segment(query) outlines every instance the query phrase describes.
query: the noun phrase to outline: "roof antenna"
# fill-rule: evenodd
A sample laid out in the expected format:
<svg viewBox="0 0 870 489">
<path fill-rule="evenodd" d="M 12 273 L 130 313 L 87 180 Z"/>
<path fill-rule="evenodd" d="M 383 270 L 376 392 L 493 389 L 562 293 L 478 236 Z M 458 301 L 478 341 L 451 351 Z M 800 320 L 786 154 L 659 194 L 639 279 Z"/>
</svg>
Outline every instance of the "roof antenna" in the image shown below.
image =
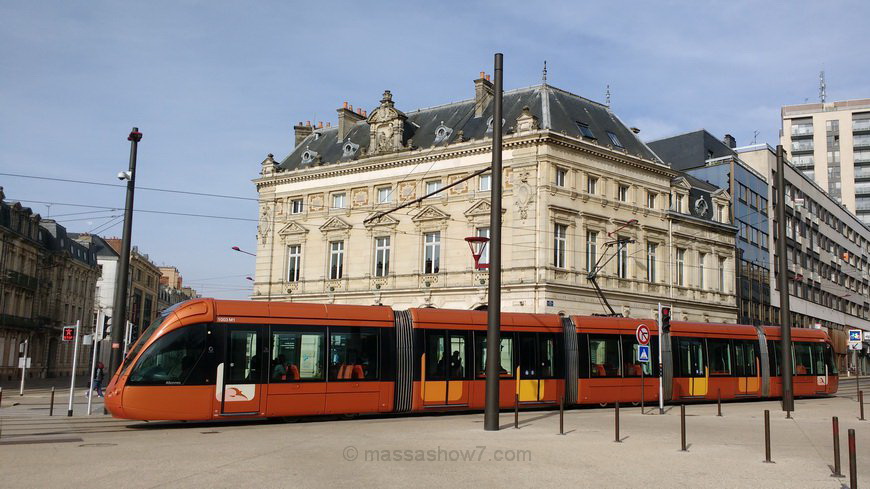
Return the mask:
<svg viewBox="0 0 870 489">
<path fill-rule="evenodd" d="M 754 130 L 753 133 L 753 140 L 752 144 L 754 145 L 757 144 L 757 136 L 761 133 L 757 130 Z"/>
<path fill-rule="evenodd" d="M 542 83 L 543 85 L 547 85 L 547 62 L 548 61 L 544 60 L 544 65 L 542 75 Z"/>
<path fill-rule="evenodd" d="M 826 97 L 826 92 L 825 73 L 823 69 L 819 75 L 819 98 L 821 103 L 825 103 Z"/>
<path fill-rule="evenodd" d="M 605 105 L 610 106 L 611 104 L 611 93 L 609 84 L 608 83 L 606 87 L 605 100 Z"/>
</svg>

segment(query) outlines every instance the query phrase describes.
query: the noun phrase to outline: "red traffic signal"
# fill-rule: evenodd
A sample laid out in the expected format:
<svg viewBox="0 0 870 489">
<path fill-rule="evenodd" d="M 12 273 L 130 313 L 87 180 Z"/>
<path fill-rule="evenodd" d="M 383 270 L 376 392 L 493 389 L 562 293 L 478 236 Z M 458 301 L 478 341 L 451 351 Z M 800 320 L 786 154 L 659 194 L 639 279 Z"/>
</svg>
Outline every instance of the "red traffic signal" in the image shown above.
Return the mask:
<svg viewBox="0 0 870 489">
<path fill-rule="evenodd" d="M 73 341 L 75 336 L 75 328 L 73 327 L 64 327 L 63 329 L 62 336 L 62 340 L 65 341 Z"/>
<path fill-rule="evenodd" d="M 661 307 L 661 326 L 663 331 L 668 331 L 670 327 L 671 315 L 671 307 Z"/>
</svg>

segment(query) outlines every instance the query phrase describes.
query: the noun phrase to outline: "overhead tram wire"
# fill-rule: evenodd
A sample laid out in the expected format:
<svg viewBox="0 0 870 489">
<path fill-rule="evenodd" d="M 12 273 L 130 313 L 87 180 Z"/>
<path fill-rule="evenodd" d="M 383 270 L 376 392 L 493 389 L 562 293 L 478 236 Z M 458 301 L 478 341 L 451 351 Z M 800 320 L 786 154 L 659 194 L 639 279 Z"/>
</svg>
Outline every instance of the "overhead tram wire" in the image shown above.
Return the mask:
<svg viewBox="0 0 870 489">
<path fill-rule="evenodd" d="M 134 212 L 181 216 L 186 217 L 194 217 L 238 221 L 257 222 L 257 219 L 236 217 L 223 216 L 188 213 L 183 213 L 167 211 L 163 211 L 139 209 L 134 209 Z M 16 200 L 21 202 L 32 203 L 58 205 L 74 207 L 80 207 L 97 209 L 116 210 L 121 210 L 116 207 L 100 206 L 89 205 L 68 203 L 45 201 L 25 199 L 14 199 L 10 198 L 6 200 Z"/>
<path fill-rule="evenodd" d="M 12 177 L 32 179 L 52 181 L 110 187 L 122 188 L 126 188 L 126 185 L 120 184 L 112 184 L 108 183 L 49 177 L 0 172 L 0 176 L 8 176 Z M 259 198 L 199 192 L 187 191 L 171 189 L 167 189 L 152 187 L 143 187 L 137 186 L 137 190 L 145 190 L 159 192 L 172 193 L 208 197 L 241 200 L 259 201 Z"/>
</svg>

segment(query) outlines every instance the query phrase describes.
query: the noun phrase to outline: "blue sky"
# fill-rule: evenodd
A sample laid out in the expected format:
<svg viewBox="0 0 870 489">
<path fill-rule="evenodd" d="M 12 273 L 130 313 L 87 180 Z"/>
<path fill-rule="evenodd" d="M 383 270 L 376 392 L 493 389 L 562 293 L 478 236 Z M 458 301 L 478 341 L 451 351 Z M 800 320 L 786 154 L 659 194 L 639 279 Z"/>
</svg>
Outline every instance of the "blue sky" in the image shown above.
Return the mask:
<svg viewBox="0 0 870 489">
<path fill-rule="evenodd" d="M 828 100 L 870 97 L 870 50 L 866 49 L 866 19 L 870 18 L 870 4 L 859 2 L 303 2 L 156 1 L 144 2 L 1 1 L 0 9 L 0 172 L 114 183 L 116 174 L 127 167 L 129 148 L 126 136 L 133 125 L 143 132 L 136 185 L 256 198 L 253 180 L 267 152 L 283 158 L 293 147 L 292 125 L 305 120 L 335 122 L 336 109 L 345 101 L 371 111 L 384 89 L 392 90 L 397 107 L 406 111 L 472 97 L 472 81 L 482 69 L 491 73 L 493 52 L 505 53 L 505 89 L 537 84 L 547 59 L 550 84 L 602 102 L 607 84 L 611 87 L 613 111 L 648 140 L 703 128 L 716 135 L 733 134 L 740 145 L 750 143 L 758 130 L 758 142 L 778 143 L 780 106 L 818 100 L 818 71 L 826 70 Z M 209 296 L 243 298 L 249 293 L 254 258 L 229 250 L 233 246 L 255 249 L 256 201 L 196 197 L 142 190 L 135 195 L 138 209 L 247 218 L 249 222 L 139 213 L 134 217 L 133 241 L 158 264 L 177 265 L 187 282 Z M 120 211 L 80 214 L 91 210 L 62 203 L 124 208 L 124 188 L 86 186 L 0 175 L 8 199 L 20 199 L 45 217 L 50 214 L 72 231 L 83 232 L 110 226 L 100 234 L 120 236 Z"/>
</svg>

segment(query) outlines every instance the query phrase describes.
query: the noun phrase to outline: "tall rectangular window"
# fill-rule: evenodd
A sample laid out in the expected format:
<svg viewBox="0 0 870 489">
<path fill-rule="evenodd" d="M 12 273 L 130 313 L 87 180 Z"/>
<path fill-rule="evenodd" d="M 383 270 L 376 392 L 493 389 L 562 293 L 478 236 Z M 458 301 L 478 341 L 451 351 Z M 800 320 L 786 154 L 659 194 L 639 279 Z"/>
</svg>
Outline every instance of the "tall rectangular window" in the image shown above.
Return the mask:
<svg viewBox="0 0 870 489">
<path fill-rule="evenodd" d="M 647 250 L 647 278 L 648 282 L 652 283 L 656 283 L 656 267 L 657 243 L 648 243 Z"/>
<path fill-rule="evenodd" d="M 557 268 L 566 268 L 566 256 L 567 234 L 567 226 L 562 224 L 554 224 L 554 266 Z"/>
<path fill-rule="evenodd" d="M 479 265 L 489 264 L 489 242 L 487 242 L 483 249 L 481 256 L 479 260 Z M 490 227 L 482 227 L 476 229 L 476 236 L 481 237 L 490 238 Z"/>
<path fill-rule="evenodd" d="M 628 256 L 628 252 L 627 247 L 629 239 L 624 237 L 617 237 L 618 244 L 617 247 L 617 273 L 619 278 L 627 278 Z"/>
<path fill-rule="evenodd" d="M 648 192 L 647 195 L 647 207 L 650 209 L 655 209 L 656 207 L 656 200 L 657 194 L 653 192 Z"/>
<path fill-rule="evenodd" d="M 341 279 L 343 275 L 343 267 L 344 245 L 344 241 L 334 241 L 330 243 L 330 262 L 329 279 Z"/>
<path fill-rule="evenodd" d="M 390 203 L 391 201 L 392 191 L 391 187 L 381 187 L 377 189 L 377 203 L 381 204 L 382 203 Z"/>
<path fill-rule="evenodd" d="M 677 248 L 676 253 L 676 280 L 678 286 L 685 286 L 685 276 L 684 272 L 685 262 L 685 254 L 686 250 L 681 248 Z"/>
<path fill-rule="evenodd" d="M 479 191 L 491 191 L 491 174 L 483 174 L 479 176 Z"/>
<path fill-rule="evenodd" d="M 587 272 L 592 272 L 596 264 L 597 260 L 597 240 L 598 232 L 594 231 L 587 231 L 586 250 L 586 255 L 587 259 L 586 262 Z"/>
<path fill-rule="evenodd" d="M 301 244 L 296 244 L 288 246 L 288 282 L 295 282 L 299 281 L 301 273 Z"/>
<path fill-rule="evenodd" d="M 555 186 L 563 187 L 567 186 L 566 185 L 567 170 L 560 168 L 556 168 L 555 173 L 555 177 L 554 182 Z"/>
<path fill-rule="evenodd" d="M 598 178 L 590 176 L 587 179 L 587 193 L 591 194 L 595 194 L 596 193 L 597 185 Z"/>
<path fill-rule="evenodd" d="M 375 237 L 375 267 L 374 274 L 378 277 L 383 277 L 389 275 L 390 259 L 390 236 Z"/>
<path fill-rule="evenodd" d="M 346 194 L 342 192 L 343 193 L 337 193 L 332 195 L 332 209 L 342 209 L 346 207 Z"/>
<path fill-rule="evenodd" d="M 301 199 L 295 199 L 291 200 L 291 214 L 301 214 L 303 211 L 303 199 L 299 198 Z"/>
<path fill-rule="evenodd" d="M 619 185 L 618 187 L 617 198 L 620 202 L 627 202 L 628 200 L 628 193 L 629 189 L 628 185 Z"/>
<path fill-rule="evenodd" d="M 719 292 L 726 292 L 726 276 L 725 272 L 726 260 L 725 258 L 719 258 L 718 270 L 719 272 Z"/>
<path fill-rule="evenodd" d="M 430 274 L 439 272 L 440 268 L 440 231 L 436 231 L 437 232 L 424 233 L 424 273 Z"/>
<path fill-rule="evenodd" d="M 699 280 L 699 288 L 703 290 L 706 286 L 705 279 L 705 269 L 706 253 L 699 253 L 698 258 Z"/>
</svg>

